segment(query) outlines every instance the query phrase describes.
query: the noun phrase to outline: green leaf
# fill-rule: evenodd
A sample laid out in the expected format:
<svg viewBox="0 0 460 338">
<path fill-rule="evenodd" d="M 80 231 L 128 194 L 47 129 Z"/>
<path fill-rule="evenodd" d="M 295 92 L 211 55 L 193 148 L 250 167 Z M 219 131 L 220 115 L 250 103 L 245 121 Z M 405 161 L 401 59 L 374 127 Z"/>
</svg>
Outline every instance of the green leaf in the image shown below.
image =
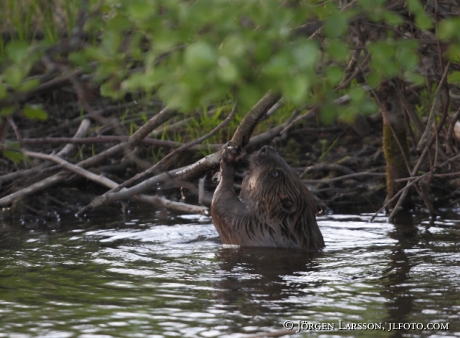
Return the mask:
<svg viewBox="0 0 460 338">
<path fill-rule="evenodd" d="M 332 67 L 328 67 L 326 71 L 326 77 L 329 83 L 334 86 L 339 84 L 342 79 L 344 75 L 344 71 L 343 68 L 336 66 L 330 66 Z"/>
<path fill-rule="evenodd" d="M 88 70 L 89 70 L 89 62 L 87 57 L 83 51 L 76 51 L 69 54 L 68 59 L 73 63 L 78 66 L 83 67 Z"/>
<path fill-rule="evenodd" d="M 14 40 L 9 43 L 6 47 L 6 52 L 8 56 L 13 62 L 17 64 L 21 62 L 29 53 L 29 45 L 27 42 L 18 40 Z"/>
<path fill-rule="evenodd" d="M 229 84 L 220 83 L 216 83 L 216 84 L 212 86 L 212 90 L 208 90 L 204 92 L 200 100 L 201 105 L 202 104 L 208 104 L 225 99 L 228 95 L 228 94 L 231 90 L 231 88 Z"/>
<path fill-rule="evenodd" d="M 206 85 L 207 77 L 211 74 L 206 72 L 206 76 L 202 71 L 191 69 L 186 69 L 183 73 L 181 77 L 179 77 L 178 82 L 185 87 L 189 88 L 191 92 L 195 92 L 200 94 L 204 92 L 204 89 Z"/>
<path fill-rule="evenodd" d="M 37 79 L 33 79 L 25 81 L 18 86 L 17 90 L 20 92 L 26 92 L 31 90 L 37 87 L 40 83 L 41 82 Z"/>
<path fill-rule="evenodd" d="M 10 116 L 13 112 L 14 111 L 14 107 L 12 106 L 5 106 L 7 107 L 2 107 L 0 110 L 0 117 L 5 116 L 5 117 Z"/>
<path fill-rule="evenodd" d="M 382 75 L 377 72 L 371 72 L 367 77 L 367 81 L 368 85 L 375 88 L 376 87 L 380 84 L 383 79 L 382 80 Z"/>
<path fill-rule="evenodd" d="M 419 59 L 418 54 L 416 51 L 406 49 L 402 49 L 398 51 L 397 55 L 397 59 L 402 66 L 407 70 L 411 70 L 417 67 L 419 63 Z"/>
<path fill-rule="evenodd" d="M 404 78 L 408 80 L 410 82 L 417 85 L 421 85 L 420 86 L 425 84 L 425 77 L 419 74 L 420 73 L 411 72 L 407 72 L 404 74 Z"/>
<path fill-rule="evenodd" d="M 293 47 L 293 51 L 292 51 L 297 67 L 302 70 L 311 69 L 315 64 L 320 57 L 320 53 L 319 48 L 316 42 L 302 40 L 297 43 Z"/>
<path fill-rule="evenodd" d="M 4 149 L 3 152 L 3 156 L 12 161 L 16 163 L 18 163 L 24 160 L 24 155 L 21 153 L 16 151 L 12 151 L 8 149 Z"/>
<path fill-rule="evenodd" d="M 251 84 L 244 84 L 238 92 L 237 97 L 239 108 L 242 111 L 246 111 L 250 109 L 264 94 L 264 92 L 262 88 L 258 88 L 254 86 Z"/>
<path fill-rule="evenodd" d="M 424 30 L 428 30 L 432 28 L 434 24 L 433 23 L 431 17 L 424 11 L 415 17 L 415 22 L 420 29 Z"/>
<path fill-rule="evenodd" d="M 368 48 L 370 52 L 372 57 L 376 62 L 380 63 L 382 67 L 386 67 L 385 66 L 386 61 L 390 59 L 394 56 L 395 52 L 396 51 L 394 46 L 389 42 L 383 41 L 379 41 L 368 45 Z"/>
<path fill-rule="evenodd" d="M 220 48 L 220 52 L 221 54 L 233 59 L 243 57 L 246 51 L 246 41 L 239 35 L 234 34 L 227 37 L 225 39 L 222 44 Z"/>
<path fill-rule="evenodd" d="M 238 70 L 233 63 L 229 61 L 226 57 L 220 57 L 218 61 L 218 63 L 219 67 L 217 72 L 218 76 L 222 81 L 227 83 L 231 83 L 235 82 L 238 78 L 239 77 Z"/>
<path fill-rule="evenodd" d="M 108 57 L 101 47 L 99 48 L 95 46 L 89 46 L 84 50 L 84 54 L 82 55 L 88 59 L 90 59 L 103 62 L 107 62 L 108 58 Z"/>
<path fill-rule="evenodd" d="M 433 27 L 433 23 L 431 19 L 425 11 L 422 5 L 419 0 L 407 0 L 406 3 L 408 8 L 415 16 L 415 21 L 418 27 L 423 30 L 427 30 L 432 28 Z"/>
<path fill-rule="evenodd" d="M 154 79 L 146 73 L 142 72 L 137 72 L 133 73 L 126 79 L 121 83 L 121 88 L 124 92 L 133 91 L 141 89 L 147 91 L 151 90 L 155 83 Z"/>
<path fill-rule="evenodd" d="M 124 95 L 124 93 L 120 90 L 120 85 L 117 79 L 109 79 L 109 80 L 103 83 L 100 87 L 100 91 L 101 95 L 115 99 L 121 99 Z"/>
<path fill-rule="evenodd" d="M 299 104 L 304 103 L 305 99 L 307 96 L 307 92 L 309 85 L 308 79 L 304 76 L 297 76 L 284 82 L 282 88 L 283 86 L 283 95 L 290 101 L 294 103 Z"/>
<path fill-rule="evenodd" d="M 102 36 L 102 46 L 104 50 L 105 53 L 109 56 L 114 56 L 117 54 L 119 46 L 121 42 L 121 37 L 119 33 L 114 31 L 106 31 Z"/>
<path fill-rule="evenodd" d="M 126 18 L 126 17 L 119 14 L 107 21 L 107 29 L 119 32 L 130 30 L 132 27 L 132 22 Z"/>
<path fill-rule="evenodd" d="M 377 8 L 381 8 L 384 5 L 385 1 L 386 0 L 359 0 L 358 2 L 359 4 L 363 9 L 370 10 Z"/>
<path fill-rule="evenodd" d="M 448 83 L 453 84 L 460 84 L 460 71 L 453 71 L 453 72 L 449 74 L 447 78 L 448 82 Z"/>
<path fill-rule="evenodd" d="M 355 87 L 350 90 L 348 94 L 349 94 L 351 101 L 355 103 L 359 103 L 363 101 L 367 94 L 366 91 L 359 87 Z"/>
<path fill-rule="evenodd" d="M 208 69 L 214 65 L 217 59 L 217 57 L 212 46 L 207 43 L 203 42 L 198 42 L 188 47 L 185 53 L 185 64 L 192 69 L 203 70 Z"/>
<path fill-rule="evenodd" d="M 23 112 L 26 117 L 31 119 L 35 119 L 42 120 L 42 121 L 47 120 L 48 116 L 48 113 L 40 107 L 39 106 L 31 105 L 25 105 Z"/>
<path fill-rule="evenodd" d="M 337 105 L 334 104 L 330 102 L 328 102 L 322 106 L 321 111 L 320 117 L 323 123 L 327 125 L 333 124 L 332 123 L 337 116 L 338 109 Z"/>
<path fill-rule="evenodd" d="M 446 41 L 450 40 L 454 40 L 454 39 L 458 41 L 460 38 L 460 18 L 458 17 L 454 17 L 452 18 L 446 19 L 440 22 L 439 27 L 437 31 L 437 34 L 440 39 Z"/>
<path fill-rule="evenodd" d="M 333 41 L 328 41 L 327 52 L 332 58 L 338 61 L 343 61 L 347 60 L 349 51 L 347 45 L 343 42 L 339 40 L 331 40 Z"/>
<path fill-rule="evenodd" d="M 451 44 L 448 48 L 448 49 L 444 54 L 443 52 L 443 57 L 453 62 L 458 63 L 460 62 L 460 44 Z"/>
<path fill-rule="evenodd" d="M 359 106 L 359 112 L 363 114 L 369 115 L 377 112 L 379 108 L 376 102 L 372 99 L 366 98 Z"/>
<path fill-rule="evenodd" d="M 287 51 L 282 51 L 277 54 L 274 54 L 266 65 L 264 65 L 262 69 L 265 74 L 271 77 L 276 78 L 286 76 L 287 73 L 292 64 L 292 60 L 291 57 Z"/>
<path fill-rule="evenodd" d="M 149 1 L 135 0 L 136 1 L 131 1 L 127 6 L 128 13 L 133 17 L 134 21 L 142 21 L 148 18 L 155 13 L 153 9 L 154 9 L 152 5 Z"/>
<path fill-rule="evenodd" d="M 197 104 L 198 97 L 191 92 L 189 87 L 182 84 L 168 83 L 160 88 L 158 93 L 161 99 L 166 102 L 168 106 L 174 109 L 178 109 L 185 112 L 191 111 Z"/>
<path fill-rule="evenodd" d="M 347 31 L 348 27 L 348 21 L 347 17 L 344 13 L 340 12 L 337 12 L 331 16 L 324 21 L 324 25 L 323 27 L 325 35 L 330 38 L 337 38 L 341 36 Z"/>
<path fill-rule="evenodd" d="M 390 11 L 384 11 L 382 14 L 383 18 L 385 22 L 392 26 L 396 26 L 401 24 L 405 21 L 403 17 L 400 15 Z"/>
<path fill-rule="evenodd" d="M 6 97 L 7 97 L 8 93 L 7 91 L 7 87 L 4 84 L 0 83 L 0 99 L 2 99 Z"/>
<path fill-rule="evenodd" d="M 14 64 L 4 70 L 3 74 L 3 78 L 5 82 L 9 84 L 13 89 L 17 89 L 27 74 L 27 69 L 24 68 L 19 65 Z"/>
</svg>

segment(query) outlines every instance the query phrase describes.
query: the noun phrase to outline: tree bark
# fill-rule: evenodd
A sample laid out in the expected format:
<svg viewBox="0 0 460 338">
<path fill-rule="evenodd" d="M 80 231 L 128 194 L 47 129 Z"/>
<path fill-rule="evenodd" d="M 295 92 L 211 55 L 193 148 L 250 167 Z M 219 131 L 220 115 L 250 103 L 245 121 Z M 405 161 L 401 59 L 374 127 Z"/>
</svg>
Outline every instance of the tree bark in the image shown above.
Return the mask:
<svg viewBox="0 0 460 338">
<path fill-rule="evenodd" d="M 383 149 L 386 162 L 386 175 L 387 199 L 389 200 L 395 196 L 406 185 L 405 182 L 396 181 L 400 179 L 410 177 L 410 165 L 408 139 L 406 122 L 404 116 L 404 111 L 402 105 L 395 89 L 391 84 L 385 82 L 381 87 L 379 98 L 383 115 Z M 409 192 L 401 205 L 404 210 L 412 205 L 411 194 Z M 391 210 L 396 206 L 394 202 L 387 205 Z"/>
</svg>

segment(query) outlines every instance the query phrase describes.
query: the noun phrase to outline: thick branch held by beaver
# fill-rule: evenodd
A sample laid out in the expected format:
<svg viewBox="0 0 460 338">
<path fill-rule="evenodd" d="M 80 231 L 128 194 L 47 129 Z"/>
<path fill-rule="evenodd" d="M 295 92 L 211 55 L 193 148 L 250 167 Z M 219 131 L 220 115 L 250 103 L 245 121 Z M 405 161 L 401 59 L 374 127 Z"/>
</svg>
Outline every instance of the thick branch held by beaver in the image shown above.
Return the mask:
<svg viewBox="0 0 460 338">
<path fill-rule="evenodd" d="M 272 147 L 264 146 L 257 152 L 249 156 L 249 168 L 244 177 L 239 197 L 233 190 L 234 177 L 237 165 L 245 156 L 244 152 L 240 153 L 236 147 L 228 146 L 223 150 L 221 164 L 221 179 L 214 193 L 211 208 L 212 219 L 223 243 L 243 246 L 291 248 L 309 250 L 319 250 L 325 246 L 323 237 L 316 221 L 317 206 L 314 197 L 308 190 L 294 171 Z"/>
</svg>

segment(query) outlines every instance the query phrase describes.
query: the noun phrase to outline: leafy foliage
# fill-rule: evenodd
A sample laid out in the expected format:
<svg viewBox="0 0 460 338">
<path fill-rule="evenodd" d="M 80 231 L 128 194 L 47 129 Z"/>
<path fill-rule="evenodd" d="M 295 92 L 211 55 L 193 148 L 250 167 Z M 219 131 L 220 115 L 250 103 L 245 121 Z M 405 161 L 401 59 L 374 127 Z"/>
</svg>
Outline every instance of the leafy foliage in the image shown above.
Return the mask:
<svg viewBox="0 0 460 338">
<path fill-rule="evenodd" d="M 71 67 L 81 69 L 91 74 L 92 80 L 99 84 L 101 95 L 122 100 L 127 94 L 145 93 L 149 96 L 154 95 L 169 106 L 187 112 L 225 102 L 230 97 L 237 98 L 241 111 L 248 110 L 268 89 L 280 92 L 290 106 L 319 106 L 324 121 L 329 122 L 340 115 L 345 120 L 353 120 L 357 113 L 374 113 L 378 108 L 371 96 L 361 87 L 365 84 L 375 87 L 384 80 L 400 77 L 410 83 L 423 84 L 425 79 L 419 54 L 421 46 L 416 34 L 410 35 L 406 32 L 435 29 L 433 17 L 428 15 L 423 0 L 407 0 L 406 14 L 392 9 L 392 4 L 385 1 L 360 0 L 346 4 L 336 1 L 303 0 L 299 1 L 259 0 L 203 0 L 195 1 L 173 0 L 91 0 L 87 9 L 91 14 L 84 27 L 86 36 L 79 48 L 73 48 L 68 53 L 52 55 L 55 59 L 66 58 Z M 19 2 L 8 1 L 4 17 L 6 28 L 12 32 L 10 41 L 0 41 L 0 100 L 7 98 L 10 94 L 31 91 L 41 82 L 32 76 L 32 68 L 64 35 L 72 36 L 79 10 L 85 7 L 85 2 L 54 0 L 40 6 L 31 1 L 24 0 Z M 460 22 L 457 17 L 440 20 L 436 33 L 441 40 L 451 43 L 444 57 L 457 63 L 460 55 Z M 345 85 L 337 89 L 351 74 L 345 70 L 353 62 L 360 63 L 367 54 L 371 55 L 368 64 L 362 64 L 366 73 L 365 79 L 352 79 Z M 334 101 L 346 94 L 351 98 L 339 110 Z M 26 107 L 24 115 L 35 118 L 39 116 Z M 12 112 L 11 106 L 2 107 L 2 117 Z M 450 83 L 458 83 L 453 72 L 449 77 Z M 404 15 L 412 17 L 410 31 Z M 57 11 L 65 20 L 57 20 Z M 33 38 L 42 31 L 42 39 Z M 39 118 L 47 118 L 42 111 Z"/>
</svg>

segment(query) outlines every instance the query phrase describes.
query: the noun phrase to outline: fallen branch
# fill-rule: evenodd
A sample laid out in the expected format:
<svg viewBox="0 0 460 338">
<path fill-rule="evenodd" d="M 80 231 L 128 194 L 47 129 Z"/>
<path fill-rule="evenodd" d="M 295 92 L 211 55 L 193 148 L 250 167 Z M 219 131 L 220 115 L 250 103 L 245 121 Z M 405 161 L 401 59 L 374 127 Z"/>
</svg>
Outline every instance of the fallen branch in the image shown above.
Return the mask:
<svg viewBox="0 0 460 338">
<path fill-rule="evenodd" d="M 233 136 L 230 142 L 237 146 L 243 147 L 247 145 L 254 129 L 260 120 L 262 119 L 272 106 L 274 106 L 281 97 L 279 94 L 268 92 L 262 98 L 245 116 L 238 127 Z"/>
<path fill-rule="evenodd" d="M 42 172 L 47 167 L 51 166 L 51 163 L 44 163 L 34 168 L 19 171 L 5 175 L 0 177 L 0 187 L 3 182 L 13 181 L 14 180 L 23 177 L 30 177 L 37 174 Z M 74 141 L 82 138 L 89 128 L 91 124 L 88 119 L 83 119 L 80 124 L 80 125 L 73 138 L 68 140 Z M 67 144 L 57 155 L 63 157 L 69 155 L 76 147 L 72 144 Z"/>
<path fill-rule="evenodd" d="M 17 199 L 30 195 L 39 191 L 43 190 L 68 178 L 70 174 L 66 171 L 56 174 L 41 181 L 35 183 L 0 199 L 0 206 L 5 206 L 11 204 Z M 125 143 L 118 144 L 98 154 L 76 164 L 78 167 L 87 168 L 94 166 L 103 161 L 116 155 L 126 149 L 130 148 L 129 142 L 123 142 Z M 163 110 L 149 120 L 150 121 L 155 121 L 155 123 L 151 122 L 149 124 L 149 128 L 154 129 L 166 121 L 173 116 L 173 112 L 168 112 L 168 108 L 164 108 Z M 139 141 L 139 137 L 134 137 L 136 133 L 132 134 L 133 140 Z M 136 145 L 133 142 L 131 146 Z M 141 132 L 144 134 L 145 130 Z"/>
<path fill-rule="evenodd" d="M 21 152 L 27 156 L 41 159 L 53 161 L 59 164 L 64 168 L 86 178 L 93 181 L 105 186 L 111 187 L 113 185 L 117 186 L 117 183 L 111 180 L 106 178 L 103 176 L 94 174 L 80 167 L 69 162 L 58 156 L 51 154 L 45 154 L 24 150 Z"/>
<path fill-rule="evenodd" d="M 80 167 L 70 163 L 56 155 L 50 155 L 27 151 L 23 151 L 24 154 L 28 156 L 56 162 L 66 169 L 95 182 L 110 188 L 114 188 L 118 186 L 117 183 L 101 175 L 94 174 Z M 195 213 L 206 215 L 208 211 L 207 207 L 189 205 L 182 203 L 171 201 L 161 197 L 144 195 L 134 196 L 134 199 L 161 207 L 166 207 L 180 212 Z"/>
</svg>

